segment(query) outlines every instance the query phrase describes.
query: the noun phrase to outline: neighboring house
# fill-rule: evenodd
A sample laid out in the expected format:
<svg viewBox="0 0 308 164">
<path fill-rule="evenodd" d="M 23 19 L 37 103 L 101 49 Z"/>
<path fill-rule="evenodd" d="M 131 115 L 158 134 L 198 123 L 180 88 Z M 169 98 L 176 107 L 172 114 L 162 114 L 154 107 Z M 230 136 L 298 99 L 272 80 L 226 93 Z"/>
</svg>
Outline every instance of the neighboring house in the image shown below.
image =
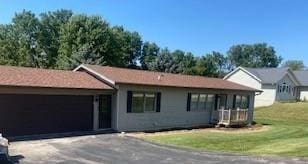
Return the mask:
<svg viewBox="0 0 308 164">
<path fill-rule="evenodd" d="M 288 68 L 256 68 L 238 67 L 224 77 L 224 80 L 230 81 L 257 89 L 264 91 L 258 95 L 256 95 L 255 100 L 255 107 L 272 105 L 276 101 L 290 101 L 299 99 L 304 100 L 308 98 L 308 71 L 293 71 Z"/>
<path fill-rule="evenodd" d="M 308 99 L 308 71 L 306 70 L 304 71 L 293 71 L 294 74 L 300 83 L 300 86 L 298 86 L 298 90 L 297 97 L 298 98 L 303 101 L 307 101 Z"/>
<path fill-rule="evenodd" d="M 259 90 L 237 84 L 220 79 L 155 72 L 118 68 L 105 66 L 81 65 L 73 71 L 53 70 L 20 67 L 0 66 L 0 132 L 5 136 L 13 136 L 80 131 L 87 131 L 107 129 L 112 129 L 116 131 L 128 131 L 155 130 L 167 128 L 200 126 L 205 125 L 216 124 L 218 119 L 218 109 L 247 109 L 247 123 L 251 124 L 253 119 L 254 97 Z"/>
</svg>

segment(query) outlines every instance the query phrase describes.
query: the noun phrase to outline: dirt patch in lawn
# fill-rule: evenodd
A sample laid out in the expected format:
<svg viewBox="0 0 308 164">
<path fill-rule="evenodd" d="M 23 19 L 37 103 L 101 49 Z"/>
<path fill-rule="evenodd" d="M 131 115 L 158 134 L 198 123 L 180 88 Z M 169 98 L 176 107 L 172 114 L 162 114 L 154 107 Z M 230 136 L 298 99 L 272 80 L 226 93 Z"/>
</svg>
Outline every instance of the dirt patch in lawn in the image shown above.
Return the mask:
<svg viewBox="0 0 308 164">
<path fill-rule="evenodd" d="M 128 133 L 124 135 L 141 138 L 148 136 L 152 136 L 167 135 L 177 134 L 184 133 L 205 132 L 204 133 L 208 132 L 221 133 L 246 133 L 259 132 L 268 131 L 270 128 L 270 126 L 264 126 L 258 125 L 256 126 L 240 128 L 203 128 L 184 130 L 174 130 L 159 132 L 138 132 Z"/>
</svg>

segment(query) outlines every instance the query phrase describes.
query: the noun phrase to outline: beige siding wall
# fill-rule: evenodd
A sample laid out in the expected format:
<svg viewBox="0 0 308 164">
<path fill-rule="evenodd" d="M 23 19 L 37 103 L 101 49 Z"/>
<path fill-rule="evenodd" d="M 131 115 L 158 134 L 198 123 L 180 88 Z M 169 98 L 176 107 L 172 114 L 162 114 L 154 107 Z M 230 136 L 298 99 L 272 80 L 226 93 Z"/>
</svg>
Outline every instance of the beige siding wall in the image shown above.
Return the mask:
<svg viewBox="0 0 308 164">
<path fill-rule="evenodd" d="M 115 130 L 122 131 L 133 131 L 144 130 L 159 129 L 175 127 L 193 126 L 202 125 L 206 125 L 210 123 L 211 111 L 196 112 L 192 111 L 188 112 L 186 107 L 187 105 L 187 97 L 188 93 L 203 93 L 224 94 L 228 94 L 228 99 L 227 106 L 232 108 L 233 100 L 233 95 L 236 92 L 228 91 L 211 90 L 199 89 L 193 89 L 162 87 L 141 86 L 129 85 L 119 85 L 118 88 L 118 100 L 116 112 L 117 114 L 117 121 Z M 161 92 L 161 112 L 156 113 L 127 113 L 127 91 L 144 91 Z M 251 102 L 253 102 L 254 93 L 250 92 L 239 92 L 237 93 L 244 94 L 250 94 L 252 99 Z M 250 109 L 253 109 L 253 105 L 252 104 Z M 252 118 L 252 110 L 251 111 L 251 116 Z"/>
<path fill-rule="evenodd" d="M 293 94 L 292 90 L 290 93 L 283 93 L 285 92 L 280 93 L 277 88 L 277 93 L 276 100 L 279 101 L 284 101 L 295 100 L 296 98 L 296 94 Z M 280 84 L 286 83 L 286 84 L 291 86 L 292 89 L 295 85 L 291 79 L 290 79 L 288 75 L 284 76 L 277 84 L 277 86 L 282 85 Z"/>
<path fill-rule="evenodd" d="M 303 101 L 306 100 L 304 101 L 308 101 L 308 87 L 300 87 L 299 90 L 300 99 Z"/>
<path fill-rule="evenodd" d="M 275 102 L 276 98 L 276 85 L 267 84 L 263 84 L 261 90 L 263 91 L 259 96 L 258 94 L 255 98 L 255 107 L 268 106 L 272 105 Z"/>
<path fill-rule="evenodd" d="M 261 83 L 250 75 L 245 72 L 241 70 L 239 70 L 237 71 L 227 78 L 226 80 L 230 81 L 246 86 L 251 87 L 257 89 L 261 89 Z"/>
</svg>

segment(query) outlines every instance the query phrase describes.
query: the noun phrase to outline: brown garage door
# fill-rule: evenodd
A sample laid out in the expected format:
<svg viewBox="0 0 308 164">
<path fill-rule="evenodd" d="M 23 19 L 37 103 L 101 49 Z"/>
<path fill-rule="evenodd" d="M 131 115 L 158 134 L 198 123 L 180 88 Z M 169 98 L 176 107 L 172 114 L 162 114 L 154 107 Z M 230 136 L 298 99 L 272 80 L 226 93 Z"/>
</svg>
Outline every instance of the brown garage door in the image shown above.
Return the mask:
<svg viewBox="0 0 308 164">
<path fill-rule="evenodd" d="M 10 136 L 31 135 L 35 134 L 58 133 L 77 131 L 83 131 L 92 130 L 93 124 L 93 96 L 50 95 L 26 95 L 0 94 L 0 132 L 5 136 Z"/>
</svg>

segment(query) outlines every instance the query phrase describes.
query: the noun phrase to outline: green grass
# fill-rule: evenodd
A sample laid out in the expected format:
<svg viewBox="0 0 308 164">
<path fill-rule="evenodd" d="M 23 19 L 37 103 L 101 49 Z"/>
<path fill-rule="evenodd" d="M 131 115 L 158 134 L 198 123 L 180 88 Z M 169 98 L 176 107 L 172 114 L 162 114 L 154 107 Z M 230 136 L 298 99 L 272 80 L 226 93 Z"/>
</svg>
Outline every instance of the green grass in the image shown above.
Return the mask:
<svg viewBox="0 0 308 164">
<path fill-rule="evenodd" d="M 302 103 L 277 103 L 269 107 L 265 107 L 256 109 L 254 117 L 256 122 L 259 124 L 263 124 L 265 130 L 234 132 L 205 131 L 178 132 L 160 135 L 145 135 L 143 139 L 162 144 L 171 145 L 175 146 L 195 149 L 200 150 L 230 152 L 243 154 L 266 155 L 291 156 L 308 157 L 308 103 Z"/>
</svg>

